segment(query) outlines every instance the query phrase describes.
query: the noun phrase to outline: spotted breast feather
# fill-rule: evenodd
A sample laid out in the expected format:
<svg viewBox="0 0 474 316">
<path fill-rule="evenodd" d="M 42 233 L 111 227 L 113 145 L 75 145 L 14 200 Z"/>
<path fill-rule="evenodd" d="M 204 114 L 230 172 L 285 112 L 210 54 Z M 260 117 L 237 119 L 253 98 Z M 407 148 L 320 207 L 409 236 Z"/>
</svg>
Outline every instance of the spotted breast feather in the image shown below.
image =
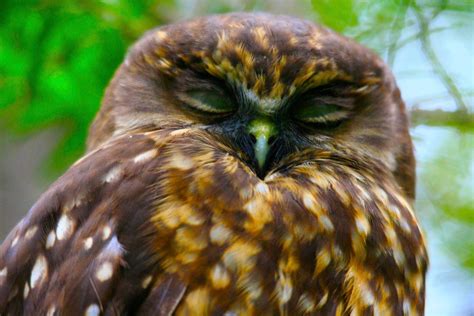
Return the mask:
<svg viewBox="0 0 474 316">
<path fill-rule="evenodd" d="M 420 231 L 408 202 L 401 194 L 392 177 L 367 158 L 366 163 L 351 163 L 351 152 L 337 156 L 327 151 L 309 150 L 284 168 L 276 170 L 262 180 L 226 149 L 215 145 L 209 133 L 175 129 L 136 134 L 122 137 L 105 144 L 79 161 L 46 192 L 5 240 L 0 250 L 0 312 L 18 315 L 97 315 L 101 314 L 208 315 L 322 314 L 327 315 L 359 314 L 408 315 L 422 314 L 426 255 Z"/>
</svg>

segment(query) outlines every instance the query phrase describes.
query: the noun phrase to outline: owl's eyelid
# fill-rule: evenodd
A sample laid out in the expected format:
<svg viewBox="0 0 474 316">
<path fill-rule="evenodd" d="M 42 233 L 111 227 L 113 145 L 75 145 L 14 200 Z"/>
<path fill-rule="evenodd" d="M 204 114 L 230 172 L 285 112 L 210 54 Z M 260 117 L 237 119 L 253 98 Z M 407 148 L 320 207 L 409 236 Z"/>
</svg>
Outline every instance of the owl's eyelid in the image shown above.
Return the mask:
<svg viewBox="0 0 474 316">
<path fill-rule="evenodd" d="M 227 97 L 224 91 L 218 87 L 217 87 L 208 83 L 205 85 L 196 85 L 192 88 L 188 88 L 181 92 L 181 94 L 190 96 L 189 95 L 196 92 L 200 92 L 210 94 L 218 95 L 223 97 Z"/>
<path fill-rule="evenodd" d="M 187 105 L 195 109 L 205 112 L 217 114 L 221 114 L 228 113 L 232 111 L 231 109 L 219 109 L 211 106 L 203 102 L 192 97 L 185 93 L 178 93 L 178 98 Z"/>
<path fill-rule="evenodd" d="M 320 105 L 334 105 L 339 107 L 343 110 L 349 110 L 354 108 L 355 106 L 355 99 L 351 97 L 343 97 L 323 96 L 316 96 L 308 98 L 307 98 L 303 101 L 305 104 L 308 103 Z"/>
<path fill-rule="evenodd" d="M 332 105 L 336 105 L 342 108 L 350 110 L 354 108 L 356 101 L 356 97 L 350 93 L 351 89 L 355 86 L 349 82 L 337 82 L 335 83 L 330 83 L 326 85 L 313 88 L 305 91 L 298 97 L 299 103 L 306 103 Z"/>
<path fill-rule="evenodd" d="M 353 89 L 358 86 L 356 83 L 348 81 L 334 81 L 336 82 L 331 82 L 324 85 L 317 86 L 315 87 L 306 87 L 305 92 L 304 90 L 303 94 L 309 94 L 322 95 L 330 93 L 338 94 L 351 91 Z"/>
<path fill-rule="evenodd" d="M 343 120 L 349 118 L 351 112 L 342 110 L 322 115 L 309 117 L 301 118 L 298 119 L 302 121 L 309 123 L 322 123 L 335 122 Z"/>
</svg>

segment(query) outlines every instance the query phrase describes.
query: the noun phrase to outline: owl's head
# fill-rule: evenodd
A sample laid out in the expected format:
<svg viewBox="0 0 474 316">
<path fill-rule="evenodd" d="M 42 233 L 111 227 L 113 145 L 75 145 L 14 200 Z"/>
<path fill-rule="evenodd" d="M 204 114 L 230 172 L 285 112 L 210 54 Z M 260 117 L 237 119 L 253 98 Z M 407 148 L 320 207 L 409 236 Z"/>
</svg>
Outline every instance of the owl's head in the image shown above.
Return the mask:
<svg viewBox="0 0 474 316">
<path fill-rule="evenodd" d="M 300 153 L 310 150 L 319 149 L 335 152 L 351 152 L 354 159 L 374 159 L 391 171 L 400 186 L 410 198 L 414 197 L 414 158 L 404 105 L 392 74 L 387 67 L 374 53 L 353 41 L 322 27 L 296 18 L 266 14 L 239 13 L 206 17 L 161 27 L 148 32 L 131 49 L 107 90 L 101 110 L 92 126 L 88 142 L 89 150 L 96 148 L 113 137 L 138 131 L 187 128 L 205 131 L 246 164 L 262 179 L 271 170 L 305 158 Z"/>
</svg>

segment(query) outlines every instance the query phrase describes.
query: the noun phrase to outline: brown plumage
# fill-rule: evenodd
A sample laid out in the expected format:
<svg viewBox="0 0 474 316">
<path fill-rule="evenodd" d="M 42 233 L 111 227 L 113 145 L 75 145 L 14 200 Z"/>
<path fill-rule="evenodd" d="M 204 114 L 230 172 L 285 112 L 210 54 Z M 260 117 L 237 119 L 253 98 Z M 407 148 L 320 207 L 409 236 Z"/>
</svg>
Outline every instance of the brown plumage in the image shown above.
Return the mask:
<svg viewBox="0 0 474 316">
<path fill-rule="evenodd" d="M 170 315 L 412 315 L 423 314 L 427 257 L 423 237 L 412 209 L 414 194 L 414 159 L 404 106 L 391 72 L 377 56 L 358 44 L 312 23 L 289 17 L 260 14 L 231 14 L 197 19 L 152 30 L 134 45 L 110 84 L 88 139 L 88 152 L 46 191 L 0 247 L 0 313 L 18 315 L 113 315 L 117 314 Z"/>
</svg>

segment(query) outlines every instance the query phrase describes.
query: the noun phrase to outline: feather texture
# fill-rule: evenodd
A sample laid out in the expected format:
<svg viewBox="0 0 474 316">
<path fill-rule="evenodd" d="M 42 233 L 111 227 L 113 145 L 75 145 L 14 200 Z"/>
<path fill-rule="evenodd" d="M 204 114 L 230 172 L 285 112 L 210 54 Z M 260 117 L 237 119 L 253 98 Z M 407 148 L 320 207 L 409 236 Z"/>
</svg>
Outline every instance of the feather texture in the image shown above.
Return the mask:
<svg viewBox="0 0 474 316">
<path fill-rule="evenodd" d="M 411 205 L 414 197 L 414 159 L 403 103 L 390 71 L 371 51 L 326 29 L 294 18 L 261 14 L 232 14 L 197 19 L 157 29 L 146 34 L 132 49 L 107 90 L 101 110 L 91 128 L 88 152 L 45 192 L 0 246 L 0 314 L 23 315 L 415 315 L 423 314 L 426 270 L 428 262 L 424 239 Z M 236 111 L 230 113 L 203 113 L 186 105 L 176 96 L 197 89 L 205 101 L 206 91 L 218 91 Z M 333 116 L 338 124 L 324 125 L 298 121 L 293 112 L 303 102 L 308 107 L 335 102 L 331 109 L 344 108 L 345 116 Z M 257 161 L 248 125 L 256 118 L 275 129 L 265 140 L 264 163 Z"/>
</svg>

